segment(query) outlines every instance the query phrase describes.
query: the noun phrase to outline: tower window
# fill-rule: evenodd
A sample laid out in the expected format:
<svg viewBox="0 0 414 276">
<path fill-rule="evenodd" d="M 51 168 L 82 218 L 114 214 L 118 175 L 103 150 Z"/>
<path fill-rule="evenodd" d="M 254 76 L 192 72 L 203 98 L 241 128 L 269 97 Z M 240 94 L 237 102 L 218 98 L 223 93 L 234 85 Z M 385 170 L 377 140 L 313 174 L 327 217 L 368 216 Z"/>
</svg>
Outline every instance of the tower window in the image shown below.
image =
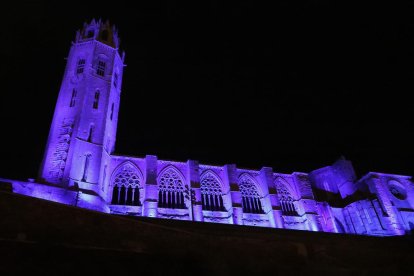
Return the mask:
<svg viewBox="0 0 414 276">
<path fill-rule="evenodd" d="M 78 90 L 74 89 L 73 88 L 72 93 L 70 104 L 70 107 L 74 107 L 76 102 L 77 91 Z"/>
<path fill-rule="evenodd" d="M 91 155 L 92 154 L 86 154 L 85 157 L 84 167 L 83 176 L 81 181 L 84 182 L 88 181 L 87 180 L 87 178 L 89 166 Z"/>
<path fill-rule="evenodd" d="M 94 31 L 93 30 L 89 30 L 87 33 L 87 38 L 92 38 L 94 35 Z"/>
<path fill-rule="evenodd" d="M 93 107 L 94 109 L 98 109 L 99 103 L 100 92 L 98 91 L 96 91 L 95 94 L 94 98 Z"/>
<path fill-rule="evenodd" d="M 114 79 L 113 84 L 115 88 L 117 88 L 118 82 L 118 75 L 116 72 L 114 75 Z"/>
<path fill-rule="evenodd" d="M 89 132 L 87 140 L 88 142 L 92 142 L 92 140 L 94 129 L 94 125 L 92 124 L 89 129 Z"/>
<path fill-rule="evenodd" d="M 76 73 L 79 74 L 83 73 L 84 71 L 85 63 L 85 59 L 79 59 L 78 61 Z"/>
<path fill-rule="evenodd" d="M 106 63 L 103 61 L 98 61 L 98 64 L 96 73 L 100 76 L 104 76 L 105 72 Z"/>
<path fill-rule="evenodd" d="M 114 107 L 114 103 L 112 103 L 111 108 L 110 120 L 112 121 L 113 117 Z"/>
</svg>

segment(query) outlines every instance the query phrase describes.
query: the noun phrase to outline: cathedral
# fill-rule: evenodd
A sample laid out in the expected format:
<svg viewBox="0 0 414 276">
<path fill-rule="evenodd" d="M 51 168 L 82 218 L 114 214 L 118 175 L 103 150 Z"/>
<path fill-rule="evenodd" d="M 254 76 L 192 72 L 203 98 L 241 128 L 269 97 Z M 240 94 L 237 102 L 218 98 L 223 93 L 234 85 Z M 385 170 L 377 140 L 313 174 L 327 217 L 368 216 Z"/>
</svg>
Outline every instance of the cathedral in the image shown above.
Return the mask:
<svg viewBox="0 0 414 276">
<path fill-rule="evenodd" d="M 1 183 L 9 185 L 14 193 L 111 214 L 239 225 L 323 232 L 378 236 L 409 235 L 414 229 L 414 184 L 409 176 L 370 172 L 358 180 L 350 161 L 342 158 L 331 165 L 307 173 L 295 172 L 290 174 L 278 173 L 268 166 L 257 170 L 239 168 L 234 164 L 219 166 L 200 164 L 196 159 L 183 162 L 160 160 L 154 154 L 143 157 L 122 156 L 114 154 L 125 54 L 119 50 L 120 41 L 117 30 L 108 22 L 93 20 L 77 32 L 69 53 L 38 178 L 25 181 L 0 179 Z"/>
</svg>

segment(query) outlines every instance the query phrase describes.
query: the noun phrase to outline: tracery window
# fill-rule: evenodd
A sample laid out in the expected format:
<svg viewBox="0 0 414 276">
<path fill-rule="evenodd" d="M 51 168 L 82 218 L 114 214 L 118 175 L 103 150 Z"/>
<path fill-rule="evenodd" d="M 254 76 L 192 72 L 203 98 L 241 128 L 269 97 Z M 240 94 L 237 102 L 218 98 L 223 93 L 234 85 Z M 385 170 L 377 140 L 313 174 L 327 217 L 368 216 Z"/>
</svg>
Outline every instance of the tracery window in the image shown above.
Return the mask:
<svg viewBox="0 0 414 276">
<path fill-rule="evenodd" d="M 279 199 L 281 206 L 283 216 L 284 215 L 290 216 L 294 216 L 298 215 L 294 200 L 291 193 L 289 191 L 284 183 L 280 182 L 285 180 L 280 180 L 276 185 Z"/>
<path fill-rule="evenodd" d="M 243 212 L 246 213 L 251 213 L 260 214 L 264 213 L 261 203 L 260 196 L 258 192 L 257 187 L 252 178 L 247 175 L 242 175 L 239 180 L 239 185 L 242 197 L 242 202 Z"/>
<path fill-rule="evenodd" d="M 202 210 L 219 211 L 226 211 L 223 204 L 222 192 L 220 182 L 214 174 L 210 172 L 205 172 L 201 177 L 200 182 L 201 186 L 202 204 Z"/>
<path fill-rule="evenodd" d="M 168 168 L 161 174 L 158 180 L 159 195 L 158 204 L 159 207 L 162 208 L 185 209 L 186 208 L 184 200 L 184 182 L 182 178 L 176 170 L 172 168 Z"/>
<path fill-rule="evenodd" d="M 136 168 L 129 164 L 125 164 L 117 173 L 114 178 L 112 183 L 113 189 L 112 200 L 112 204 L 120 205 L 141 206 L 140 197 L 141 179 L 138 173 Z"/>
</svg>

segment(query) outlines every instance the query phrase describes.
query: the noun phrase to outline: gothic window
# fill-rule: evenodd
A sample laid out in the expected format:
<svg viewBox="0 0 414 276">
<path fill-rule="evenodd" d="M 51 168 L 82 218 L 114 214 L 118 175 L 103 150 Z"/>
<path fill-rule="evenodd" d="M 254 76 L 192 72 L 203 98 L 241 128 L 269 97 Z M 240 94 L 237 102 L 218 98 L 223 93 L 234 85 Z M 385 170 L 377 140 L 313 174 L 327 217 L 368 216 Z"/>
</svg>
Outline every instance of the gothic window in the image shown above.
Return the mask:
<svg viewBox="0 0 414 276">
<path fill-rule="evenodd" d="M 118 75 L 116 72 L 114 75 L 114 79 L 113 84 L 115 88 L 117 88 L 118 82 Z"/>
<path fill-rule="evenodd" d="M 105 71 L 106 63 L 104 61 L 98 61 L 97 69 L 96 73 L 98 74 L 96 75 L 103 76 L 105 75 Z"/>
<path fill-rule="evenodd" d="M 225 211 L 223 203 L 222 192 L 220 183 L 217 177 L 211 172 L 206 172 L 201 176 L 200 181 L 201 186 L 202 206 L 203 210 L 218 211 Z"/>
<path fill-rule="evenodd" d="M 127 163 L 119 170 L 115 176 L 112 184 L 113 188 L 113 191 L 111 204 L 120 205 L 139 206 L 141 205 L 140 198 L 141 178 L 136 168 L 132 165 Z"/>
<path fill-rule="evenodd" d="M 162 172 L 163 173 L 159 176 L 158 183 L 159 192 L 158 207 L 162 208 L 185 209 L 186 208 L 184 200 L 184 182 L 182 178 L 177 171 L 173 168 L 169 168 Z"/>
<path fill-rule="evenodd" d="M 112 122 L 113 117 L 114 107 L 114 103 L 112 103 L 111 108 L 110 119 Z"/>
<path fill-rule="evenodd" d="M 77 65 L 76 73 L 79 74 L 83 73 L 84 71 L 85 63 L 85 59 L 79 59 Z"/>
<path fill-rule="evenodd" d="M 74 89 L 72 90 L 72 94 L 70 102 L 70 107 L 74 107 L 76 102 L 77 91 L 78 90 Z"/>
<path fill-rule="evenodd" d="M 242 197 L 242 203 L 243 211 L 244 213 L 248 213 L 263 214 L 264 213 L 261 202 L 260 196 L 258 192 L 257 187 L 253 180 L 250 176 L 246 175 L 242 175 L 239 180 L 239 184 L 240 190 Z"/>
<path fill-rule="evenodd" d="M 94 109 L 98 109 L 99 104 L 100 92 L 98 89 L 95 93 L 94 97 L 93 108 Z"/>
<path fill-rule="evenodd" d="M 278 196 L 281 206 L 282 211 L 282 215 L 291 216 L 296 216 L 298 215 L 294 200 L 291 193 L 289 191 L 285 185 L 289 185 L 286 183 L 281 183 L 286 181 L 285 180 L 279 179 L 276 184 Z"/>
</svg>

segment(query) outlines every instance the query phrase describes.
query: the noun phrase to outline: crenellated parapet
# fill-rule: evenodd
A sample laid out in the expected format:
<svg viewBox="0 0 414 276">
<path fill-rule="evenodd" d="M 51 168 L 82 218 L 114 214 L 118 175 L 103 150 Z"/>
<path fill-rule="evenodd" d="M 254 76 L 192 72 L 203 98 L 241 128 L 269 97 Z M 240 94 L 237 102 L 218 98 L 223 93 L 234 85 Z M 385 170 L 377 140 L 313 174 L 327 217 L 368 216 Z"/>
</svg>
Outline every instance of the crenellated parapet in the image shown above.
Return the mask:
<svg viewBox="0 0 414 276">
<path fill-rule="evenodd" d="M 100 19 L 98 20 L 92 19 L 90 23 L 84 23 L 83 28 L 77 31 L 75 41 L 77 43 L 87 42 L 93 40 L 101 42 L 113 48 L 119 49 L 120 44 L 120 40 L 118 35 L 118 31 L 115 26 L 110 24 L 109 20 L 105 21 L 105 22 Z"/>
</svg>

